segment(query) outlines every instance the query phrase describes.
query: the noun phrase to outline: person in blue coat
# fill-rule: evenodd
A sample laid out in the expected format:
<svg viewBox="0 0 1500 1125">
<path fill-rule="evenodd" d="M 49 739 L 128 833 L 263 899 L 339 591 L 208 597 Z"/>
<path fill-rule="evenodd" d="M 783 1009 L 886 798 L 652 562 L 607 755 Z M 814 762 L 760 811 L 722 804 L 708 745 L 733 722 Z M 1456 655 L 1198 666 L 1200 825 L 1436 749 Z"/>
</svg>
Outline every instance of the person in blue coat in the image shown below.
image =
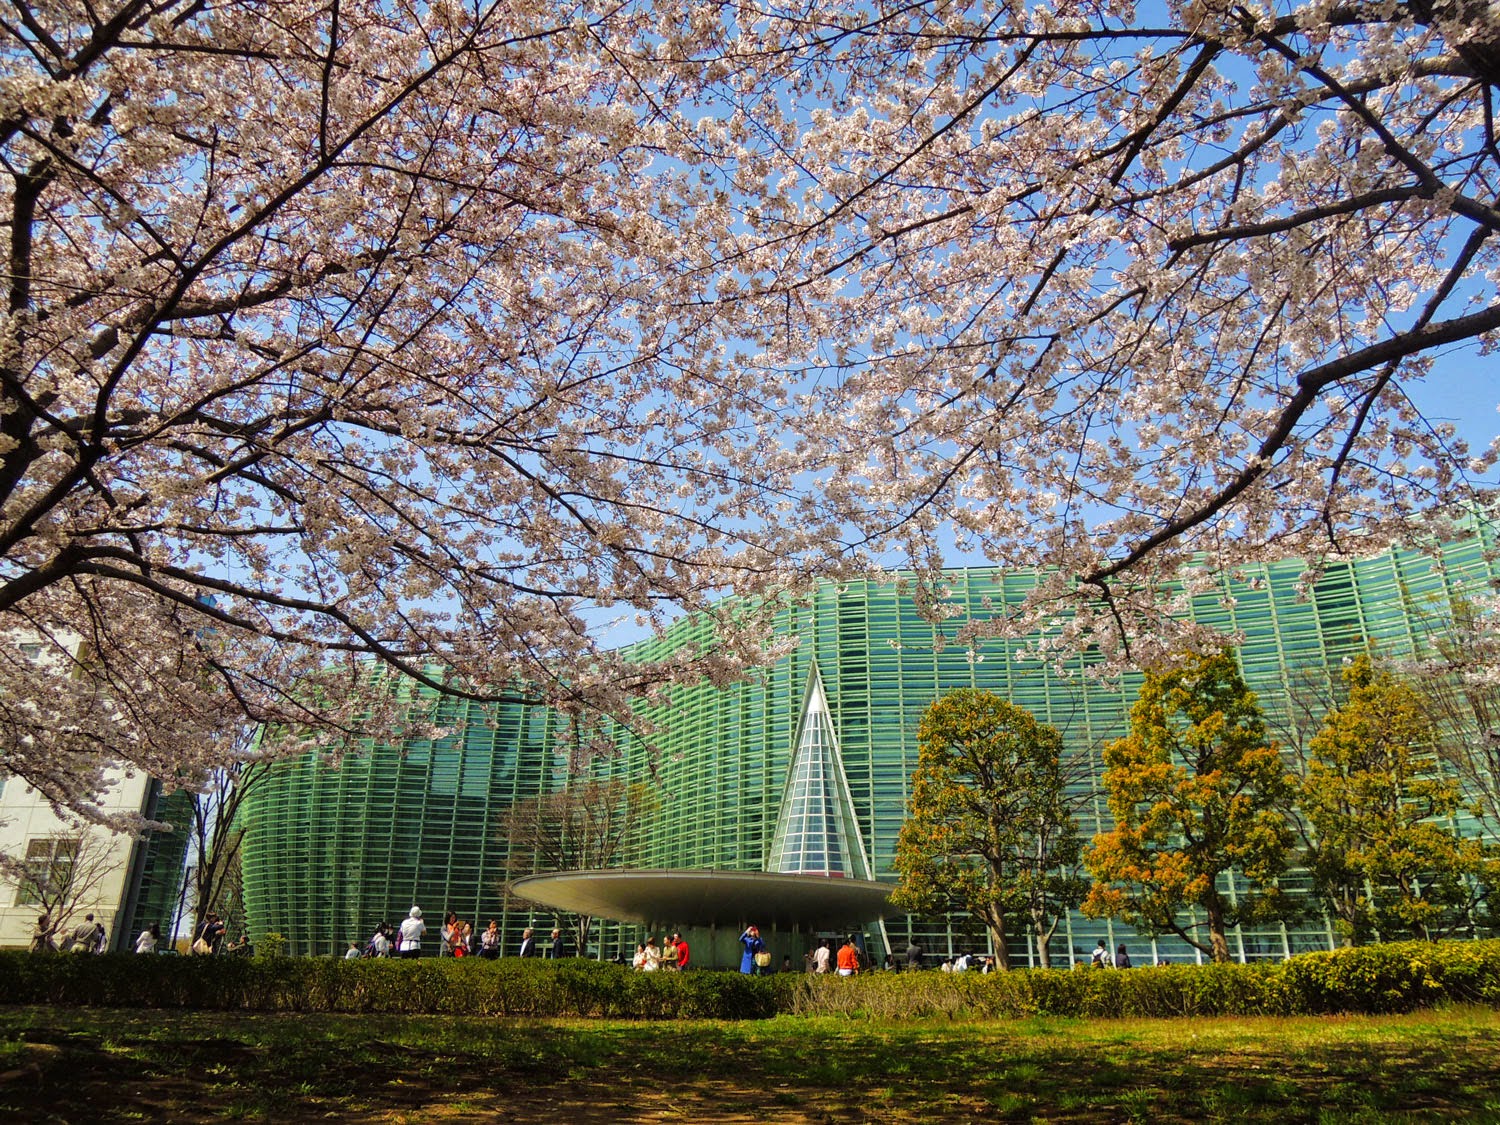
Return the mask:
<svg viewBox="0 0 1500 1125">
<path fill-rule="evenodd" d="M 739 938 L 743 951 L 739 972 L 749 975 L 760 975 L 764 968 L 758 962 L 758 955 L 767 954 L 767 948 L 756 925 L 749 925 Z"/>
</svg>

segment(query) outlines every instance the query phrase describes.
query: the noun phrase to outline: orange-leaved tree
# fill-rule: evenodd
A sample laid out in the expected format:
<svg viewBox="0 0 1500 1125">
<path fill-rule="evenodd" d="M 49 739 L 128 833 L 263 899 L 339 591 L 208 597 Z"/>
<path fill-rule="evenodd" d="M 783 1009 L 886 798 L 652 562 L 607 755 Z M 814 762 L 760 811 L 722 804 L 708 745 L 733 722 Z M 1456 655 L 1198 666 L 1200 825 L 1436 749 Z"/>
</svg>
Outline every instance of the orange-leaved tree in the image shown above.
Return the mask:
<svg viewBox="0 0 1500 1125">
<path fill-rule="evenodd" d="M 1129 734 L 1105 747 L 1103 782 L 1116 826 L 1096 837 L 1084 858 L 1096 882 L 1082 908 L 1090 916 L 1117 916 L 1147 935 L 1175 934 L 1221 963 L 1229 959 L 1227 931 L 1241 923 L 1287 916 L 1299 908 L 1276 886 L 1292 852 L 1293 832 L 1284 810 L 1292 783 L 1275 745 L 1267 737 L 1263 717 L 1231 654 L 1223 651 L 1147 675 L 1132 713 Z M 1239 874 L 1242 882 L 1230 893 L 1231 874 Z"/>
</svg>

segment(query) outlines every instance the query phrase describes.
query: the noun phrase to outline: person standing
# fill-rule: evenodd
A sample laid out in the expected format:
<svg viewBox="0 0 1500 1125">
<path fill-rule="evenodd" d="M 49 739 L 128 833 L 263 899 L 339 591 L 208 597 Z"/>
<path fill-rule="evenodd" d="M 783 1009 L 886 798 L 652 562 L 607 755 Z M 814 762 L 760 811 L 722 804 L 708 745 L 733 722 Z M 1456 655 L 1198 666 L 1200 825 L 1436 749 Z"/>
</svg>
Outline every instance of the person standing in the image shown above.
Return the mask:
<svg viewBox="0 0 1500 1125">
<path fill-rule="evenodd" d="M 564 953 L 564 942 L 560 929 L 554 928 L 551 932 L 551 938 L 549 954 L 549 958 L 553 960 L 563 959 Z"/>
<path fill-rule="evenodd" d="M 421 942 L 427 928 L 422 920 L 422 913 L 419 907 L 413 905 L 407 919 L 402 922 L 399 931 L 399 952 L 402 959 L 414 959 L 420 956 Z"/>
<path fill-rule="evenodd" d="M 192 953 L 199 955 L 213 955 L 218 953 L 227 927 L 214 912 L 209 912 L 196 930 L 190 948 Z"/>
<path fill-rule="evenodd" d="M 66 951 L 84 953 L 93 952 L 96 944 L 96 929 L 93 913 L 87 913 L 84 921 L 78 924 L 64 942 L 62 948 Z"/>
<path fill-rule="evenodd" d="M 1116 968 L 1123 969 L 1128 969 L 1132 967 L 1132 963 L 1129 956 L 1125 943 L 1120 943 L 1116 952 L 1114 964 Z"/>
<path fill-rule="evenodd" d="M 449 931 L 447 943 L 450 956 L 461 958 L 467 956 L 471 953 L 472 926 L 467 922 L 455 917 Z"/>
<path fill-rule="evenodd" d="M 369 956 L 373 958 L 388 958 L 391 950 L 391 943 L 387 934 L 387 925 L 382 920 L 377 926 L 368 944 Z"/>
<path fill-rule="evenodd" d="M 676 966 L 678 970 L 684 970 L 688 967 L 690 955 L 689 943 L 677 931 L 672 934 L 672 940 L 676 947 L 677 955 L 677 962 Z"/>
<path fill-rule="evenodd" d="M 746 975 L 758 975 L 761 967 L 758 960 L 766 951 L 766 946 L 756 925 L 749 925 L 739 937 L 743 952 L 739 972 Z"/>
<path fill-rule="evenodd" d="M 518 954 L 522 958 L 531 958 L 539 956 L 533 929 L 528 927 L 524 930 Z"/>
<path fill-rule="evenodd" d="M 56 947 L 52 935 L 52 929 L 49 915 L 44 914 L 39 917 L 34 930 L 29 948 L 32 953 L 41 953 L 56 952 Z"/>
<path fill-rule="evenodd" d="M 1107 943 L 1105 939 L 1100 939 L 1091 955 L 1091 963 L 1094 968 L 1107 968 L 1112 967 L 1112 958 Z"/>
<path fill-rule="evenodd" d="M 155 952 L 160 938 L 160 932 L 158 923 L 153 923 L 136 938 L 135 949 L 136 954 L 151 954 Z"/>
<path fill-rule="evenodd" d="M 907 970 L 917 970 L 923 968 L 924 950 L 914 937 L 909 940 L 905 955 Z"/>
<path fill-rule="evenodd" d="M 821 939 L 817 947 L 814 951 L 812 963 L 814 973 L 825 974 L 829 972 L 832 966 L 832 952 L 829 939 Z"/>
<path fill-rule="evenodd" d="M 855 944 L 854 937 L 850 935 L 838 952 L 837 963 L 838 975 L 846 977 L 855 975 L 859 972 L 860 964 L 859 952 Z"/>
<path fill-rule="evenodd" d="M 481 936 L 481 942 L 480 957 L 491 960 L 498 958 L 501 953 L 501 937 L 496 920 L 491 919 Z"/>
</svg>

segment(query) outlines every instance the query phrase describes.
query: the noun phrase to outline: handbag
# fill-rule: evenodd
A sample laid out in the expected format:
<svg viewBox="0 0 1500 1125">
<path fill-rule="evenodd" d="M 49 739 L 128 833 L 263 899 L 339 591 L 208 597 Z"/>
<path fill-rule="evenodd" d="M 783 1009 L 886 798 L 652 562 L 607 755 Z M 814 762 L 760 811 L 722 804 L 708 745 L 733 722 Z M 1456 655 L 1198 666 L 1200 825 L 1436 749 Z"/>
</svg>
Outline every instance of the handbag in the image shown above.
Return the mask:
<svg viewBox="0 0 1500 1125">
<path fill-rule="evenodd" d="M 191 949 L 194 954 L 207 955 L 212 953 L 212 948 L 204 938 L 200 937 L 192 943 Z"/>
<path fill-rule="evenodd" d="M 754 965 L 761 967 L 768 967 L 771 963 L 771 954 L 765 950 L 754 954 Z"/>
</svg>

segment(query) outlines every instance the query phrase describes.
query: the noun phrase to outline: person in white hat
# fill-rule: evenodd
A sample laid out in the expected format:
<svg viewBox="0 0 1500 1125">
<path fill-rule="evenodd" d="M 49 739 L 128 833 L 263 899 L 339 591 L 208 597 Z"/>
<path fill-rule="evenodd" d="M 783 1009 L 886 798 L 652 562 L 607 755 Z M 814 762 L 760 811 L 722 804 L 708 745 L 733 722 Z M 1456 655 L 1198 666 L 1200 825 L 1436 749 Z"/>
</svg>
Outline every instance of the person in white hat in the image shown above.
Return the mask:
<svg viewBox="0 0 1500 1125">
<path fill-rule="evenodd" d="M 409 917 L 401 923 L 400 930 L 399 952 L 402 958 L 416 958 L 420 956 L 421 940 L 426 928 L 422 920 L 422 913 L 419 907 L 413 906 L 409 913 Z"/>
</svg>

